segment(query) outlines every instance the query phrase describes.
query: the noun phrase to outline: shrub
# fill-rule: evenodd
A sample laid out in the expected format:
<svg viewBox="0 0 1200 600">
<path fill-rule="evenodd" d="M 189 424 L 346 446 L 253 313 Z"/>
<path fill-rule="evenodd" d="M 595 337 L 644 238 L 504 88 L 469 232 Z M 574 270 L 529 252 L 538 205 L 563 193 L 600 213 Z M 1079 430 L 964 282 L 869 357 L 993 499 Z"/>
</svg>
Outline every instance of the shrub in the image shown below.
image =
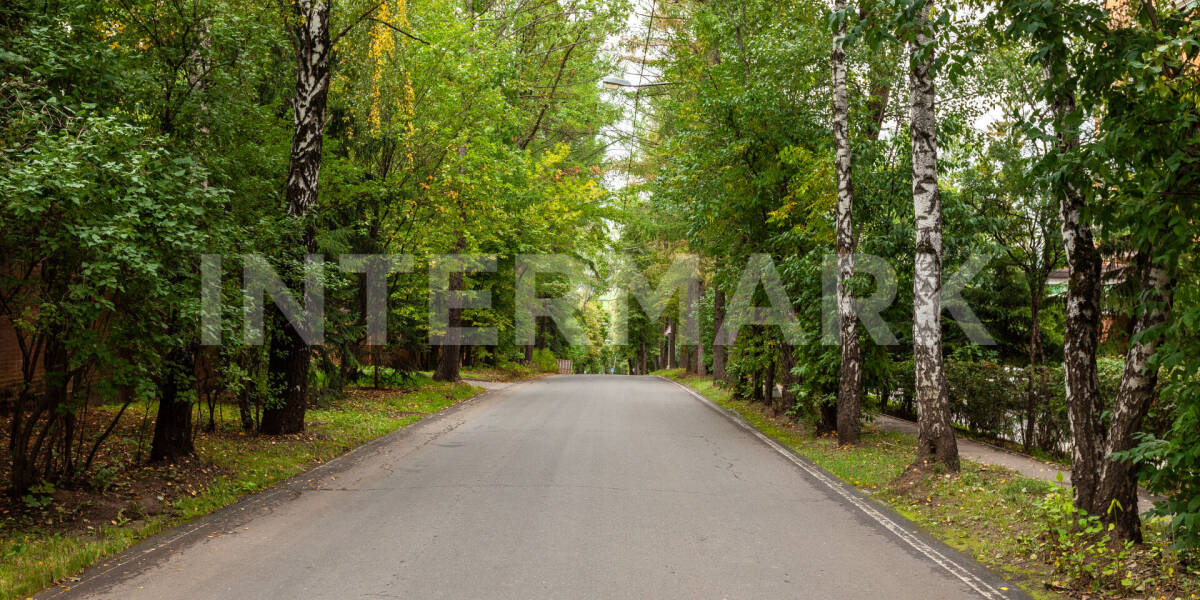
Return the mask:
<svg viewBox="0 0 1200 600">
<path fill-rule="evenodd" d="M 1019 427 L 1021 410 L 1025 396 L 1025 385 L 1022 377 L 1023 371 L 987 360 L 974 361 L 946 361 L 946 375 L 954 420 L 976 434 L 994 438 L 1007 438 Z"/>
<path fill-rule="evenodd" d="M 533 353 L 532 361 L 537 370 L 544 373 L 557 373 L 558 369 L 557 360 L 552 351 L 548 349 L 536 349 Z"/>
<path fill-rule="evenodd" d="M 1062 366 L 1057 364 L 1038 367 L 1031 373 L 1030 368 L 1013 366 L 978 357 L 946 359 L 946 375 L 953 418 L 956 424 L 977 435 L 1021 443 L 1055 454 L 1061 454 L 1070 435 L 1064 396 Z M 895 362 L 868 383 L 877 390 L 884 411 L 904 418 L 915 419 L 917 415 L 913 401 L 913 361 L 909 359 Z"/>
<path fill-rule="evenodd" d="M 1085 597 L 1096 595 L 1103 597 L 1173 597 L 1186 595 L 1177 576 L 1187 570 L 1178 555 L 1165 547 L 1160 538 L 1149 539 L 1146 545 L 1117 540 L 1113 534 L 1114 526 L 1103 524 L 1100 518 L 1074 507 L 1069 489 L 1059 486 L 1053 486 L 1036 505 L 1035 514 L 1041 526 L 1039 533 L 1028 540 L 1028 550 L 1032 558 L 1040 558 L 1053 565 L 1061 579 L 1047 586 Z"/>
<path fill-rule="evenodd" d="M 794 383 L 789 391 L 795 394 L 795 403 L 788 413 L 797 421 L 810 423 L 820 431 L 827 429 L 832 425 L 836 429 L 836 418 L 831 419 L 831 415 L 836 415 L 836 401 L 840 372 L 840 352 L 836 346 L 821 344 L 818 339 L 811 342 L 794 347 L 793 352 L 795 364 L 791 371 L 792 379 Z"/>
</svg>

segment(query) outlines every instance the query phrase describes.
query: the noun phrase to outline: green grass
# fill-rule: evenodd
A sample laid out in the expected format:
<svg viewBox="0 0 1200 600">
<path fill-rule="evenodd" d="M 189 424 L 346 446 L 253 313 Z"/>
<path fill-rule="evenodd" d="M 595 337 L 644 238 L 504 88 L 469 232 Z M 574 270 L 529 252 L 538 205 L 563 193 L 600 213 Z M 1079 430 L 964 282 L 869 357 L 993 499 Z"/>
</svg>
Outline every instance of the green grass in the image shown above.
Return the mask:
<svg viewBox="0 0 1200 600">
<path fill-rule="evenodd" d="M 308 410 L 306 435 L 274 438 L 239 434 L 235 410 L 226 410 L 215 435 L 199 435 L 196 441 L 197 453 L 203 461 L 221 473 L 193 495 L 187 493 L 170 503 L 170 509 L 161 515 L 125 522 L 99 524 L 85 535 L 48 534 L 34 525 L 0 533 L 0 599 L 24 598 L 53 583 L 69 588 L 71 575 L 146 538 L 230 504 L 246 494 L 258 491 L 298 474 L 373 439 L 420 420 L 482 391 L 483 389 L 465 384 L 437 383 L 418 375 L 410 388 L 398 390 L 351 390 L 345 397 L 330 405 Z M 153 407 L 130 407 L 128 414 L 141 414 Z M 133 440 L 117 438 L 113 443 L 131 445 Z"/>
<path fill-rule="evenodd" d="M 459 374 L 462 379 L 501 382 L 512 382 L 536 377 L 543 374 L 532 366 L 520 363 L 507 362 L 497 366 L 481 366 L 465 367 L 461 369 Z M 432 377 L 432 371 L 420 371 L 420 375 L 426 377 Z"/>
<path fill-rule="evenodd" d="M 527 365 L 516 363 L 505 363 L 504 367 L 474 367 L 461 369 L 460 374 L 462 378 L 489 381 L 513 381 L 532 377 L 538 374 L 536 370 Z"/>
</svg>

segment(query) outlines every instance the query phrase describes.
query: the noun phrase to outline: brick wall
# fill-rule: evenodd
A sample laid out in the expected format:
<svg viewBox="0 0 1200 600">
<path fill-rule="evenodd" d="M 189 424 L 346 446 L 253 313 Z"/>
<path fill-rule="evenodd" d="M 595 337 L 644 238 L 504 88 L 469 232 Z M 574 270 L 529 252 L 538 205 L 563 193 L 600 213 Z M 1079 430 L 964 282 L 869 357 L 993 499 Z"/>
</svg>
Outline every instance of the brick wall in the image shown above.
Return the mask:
<svg viewBox="0 0 1200 600">
<path fill-rule="evenodd" d="M 23 365 L 23 357 L 17 339 L 16 332 L 8 320 L 0 317 L 0 398 L 6 397 L 8 391 L 18 391 L 23 381 L 22 369 Z M 44 371 L 40 363 L 36 365 L 34 377 L 39 379 Z"/>
<path fill-rule="evenodd" d="M 6 320 L 0 318 L 0 389 L 19 385 L 22 381 L 22 356 L 17 341 L 15 331 L 10 323 Z"/>
</svg>

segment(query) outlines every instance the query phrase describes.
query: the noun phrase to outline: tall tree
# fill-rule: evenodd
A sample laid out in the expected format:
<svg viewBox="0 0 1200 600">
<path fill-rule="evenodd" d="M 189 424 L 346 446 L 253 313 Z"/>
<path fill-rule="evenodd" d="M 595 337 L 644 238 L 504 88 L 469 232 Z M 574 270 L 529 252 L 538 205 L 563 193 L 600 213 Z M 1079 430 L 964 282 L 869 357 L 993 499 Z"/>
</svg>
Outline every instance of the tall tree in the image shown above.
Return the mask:
<svg viewBox="0 0 1200 600">
<path fill-rule="evenodd" d="M 696 339 L 694 342 L 694 348 L 690 356 L 690 369 L 693 374 L 703 376 L 707 375 L 707 367 L 705 363 L 704 350 L 704 343 L 702 339 Z M 689 302 L 698 320 L 700 309 L 699 304 L 704 294 L 702 279 L 696 278 L 689 283 Z"/>
<path fill-rule="evenodd" d="M 184 363 L 180 356 L 195 357 L 195 349 L 188 347 L 174 350 L 167 358 L 165 371 L 162 376 L 163 380 L 159 386 L 160 393 L 159 404 L 150 454 L 150 461 L 173 461 L 194 454 L 194 445 L 192 419 L 193 403 L 179 397 L 194 380 L 192 370 L 180 368 Z"/>
<path fill-rule="evenodd" d="M 315 252 L 315 227 L 307 221 L 317 206 L 319 181 L 330 78 L 330 56 L 332 41 L 330 30 L 330 4 L 323 0 L 294 0 L 287 26 L 296 55 L 295 95 L 292 101 L 293 117 L 293 132 L 286 188 L 287 216 L 299 222 L 303 232 L 297 246 L 305 254 Z M 300 333 L 290 323 L 282 322 L 282 336 L 272 343 L 279 343 L 279 349 L 272 347 L 270 370 L 281 395 L 277 403 L 264 409 L 260 428 L 263 433 L 274 434 L 296 433 L 303 430 L 308 392 L 308 377 L 311 352 Z"/>
<path fill-rule="evenodd" d="M 1133 337 L 1126 354 L 1124 369 L 1102 453 L 1102 459 L 1094 501 L 1105 505 L 1094 507 L 1093 514 L 1103 514 L 1115 527 L 1117 536 L 1126 540 L 1142 541 L 1139 509 L 1137 466 L 1133 461 L 1113 459 L 1114 453 L 1129 451 L 1137 444 L 1136 435 L 1157 394 L 1158 366 L 1153 360 L 1161 342 L 1160 336 L 1142 335 L 1166 324 L 1171 311 L 1173 283 L 1171 274 L 1166 266 L 1154 262 L 1152 250 L 1138 253 L 1135 260 L 1139 274 L 1139 282 L 1145 293 L 1145 306 L 1134 322 Z"/>
<path fill-rule="evenodd" d="M 938 463 L 955 472 L 959 467 L 958 451 L 951 419 L 941 342 L 942 231 L 943 221 L 938 175 L 935 99 L 933 25 L 930 19 L 933 1 L 927 0 L 918 10 L 913 25 L 913 38 L 910 42 L 910 70 L 909 74 L 912 152 L 912 192 L 916 223 L 916 242 L 914 264 L 913 335 L 916 400 L 918 412 L 917 463 Z"/>
<path fill-rule="evenodd" d="M 1198 159 L 1196 140 L 1200 138 L 1194 101 L 1184 99 L 1194 92 L 1195 54 L 1172 50 L 1181 38 L 1192 39 L 1192 18 L 1184 12 L 1162 16 L 1151 2 L 1128 2 L 1101 11 L 1095 7 L 1068 5 L 1046 15 L 1041 7 L 1019 14 L 1021 20 L 1039 20 L 1050 25 L 1040 42 L 1054 133 L 1058 139 L 1056 153 L 1061 204 L 1060 219 L 1070 270 L 1064 363 L 1073 447 L 1072 461 L 1075 505 L 1112 525 L 1118 539 L 1141 541 L 1137 469 L 1129 454 L 1156 395 L 1160 368 L 1185 378 L 1194 377 L 1177 346 L 1160 357 L 1160 345 L 1173 346 L 1171 319 L 1181 257 L 1195 248 L 1195 187 Z M 1096 357 L 1105 256 L 1142 290 L 1135 307 L 1121 382 L 1110 406 L 1098 393 Z M 1168 459 L 1151 451 L 1151 472 L 1181 464 L 1178 456 Z M 1078 131 L 1085 115 L 1093 117 L 1096 134 L 1083 146 Z M 1194 514 L 1190 499 L 1169 507 Z M 1094 182 L 1075 180 L 1080 171 L 1097 178 Z M 1189 516 L 1180 514 L 1174 523 L 1188 522 Z M 1104 255 L 1095 238 L 1104 236 Z"/>
<path fill-rule="evenodd" d="M 861 349 L 859 343 L 853 297 L 850 292 L 849 283 L 854 273 L 854 255 L 856 243 L 853 222 L 853 209 L 852 162 L 849 135 L 849 109 L 847 93 L 846 37 L 847 23 L 846 4 L 844 0 L 835 0 L 834 11 L 836 24 L 832 53 L 833 126 L 837 198 L 836 211 L 837 283 L 837 304 L 841 353 L 839 386 L 837 396 L 838 444 L 843 445 L 859 444 L 861 433 L 860 417 L 863 376 Z"/>
<path fill-rule="evenodd" d="M 721 381 L 725 381 L 727 376 L 726 369 L 727 347 L 723 344 L 713 343 L 713 363 L 712 367 L 714 380 Z M 714 336 L 717 335 L 724 323 L 726 310 L 726 294 L 718 287 L 714 292 L 714 311 L 713 328 Z"/>
<path fill-rule="evenodd" d="M 462 361 L 462 346 L 457 332 L 462 325 L 463 319 L 463 309 L 450 307 L 447 318 L 448 331 L 443 343 L 439 348 L 438 361 L 432 376 L 435 381 L 457 381 L 460 376 L 460 369 Z M 452 293 L 464 289 L 464 278 L 461 272 L 455 271 L 449 275 L 449 287 Z M 466 250 L 466 237 L 460 232 L 454 246 L 455 254 L 460 254 Z M 465 152 L 465 148 L 460 146 L 460 155 Z"/>
</svg>

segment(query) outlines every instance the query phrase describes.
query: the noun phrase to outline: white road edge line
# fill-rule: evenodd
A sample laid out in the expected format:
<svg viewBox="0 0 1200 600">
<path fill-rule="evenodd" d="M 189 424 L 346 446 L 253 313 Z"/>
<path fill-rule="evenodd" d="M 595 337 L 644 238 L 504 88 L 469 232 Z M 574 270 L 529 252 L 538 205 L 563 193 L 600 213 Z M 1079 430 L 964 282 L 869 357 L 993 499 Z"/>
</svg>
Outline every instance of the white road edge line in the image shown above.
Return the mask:
<svg viewBox="0 0 1200 600">
<path fill-rule="evenodd" d="M 833 479 L 799 459 L 790 451 L 771 438 L 741 419 L 735 417 L 706 397 L 680 382 L 664 377 L 665 380 L 670 381 L 685 390 L 694 397 L 725 415 L 734 423 L 758 438 L 781 455 L 835 492 L 910 546 L 940 566 L 977 592 L 981 597 L 991 600 L 1002 600 L 1007 596 L 959 564 L 911 533 L 874 507 L 846 489 L 846 484 Z"/>
</svg>

